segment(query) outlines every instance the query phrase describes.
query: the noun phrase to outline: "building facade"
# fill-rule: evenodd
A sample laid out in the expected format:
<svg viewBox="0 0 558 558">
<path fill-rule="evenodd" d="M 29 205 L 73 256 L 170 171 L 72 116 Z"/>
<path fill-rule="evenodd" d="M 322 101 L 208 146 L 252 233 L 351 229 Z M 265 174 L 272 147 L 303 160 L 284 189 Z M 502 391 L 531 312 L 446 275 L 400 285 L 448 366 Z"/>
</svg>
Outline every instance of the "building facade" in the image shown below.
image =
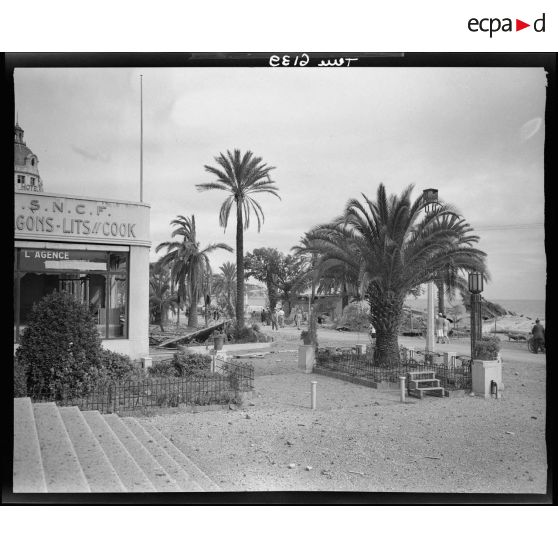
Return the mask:
<svg viewBox="0 0 558 558">
<path fill-rule="evenodd" d="M 14 210 L 14 342 L 16 346 L 28 322 L 33 305 L 53 291 L 68 291 L 90 307 L 95 316 L 98 331 L 105 348 L 138 359 L 149 354 L 148 334 L 149 308 L 149 253 L 150 247 L 149 204 L 43 192 L 38 170 L 38 158 L 23 144 L 23 130 L 16 124 L 14 150 L 15 199 Z"/>
</svg>

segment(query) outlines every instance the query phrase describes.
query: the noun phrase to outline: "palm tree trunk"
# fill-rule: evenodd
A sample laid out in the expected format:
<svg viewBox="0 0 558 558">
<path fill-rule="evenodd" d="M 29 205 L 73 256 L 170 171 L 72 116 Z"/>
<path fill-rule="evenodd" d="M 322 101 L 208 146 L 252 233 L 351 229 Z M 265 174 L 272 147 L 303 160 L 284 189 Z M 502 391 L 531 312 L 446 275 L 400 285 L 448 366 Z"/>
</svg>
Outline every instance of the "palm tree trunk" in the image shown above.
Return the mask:
<svg viewBox="0 0 558 558">
<path fill-rule="evenodd" d="M 237 322 L 237 330 L 239 331 L 244 328 L 245 323 L 244 312 L 244 265 L 243 242 L 243 222 L 241 201 L 237 199 L 237 226 L 236 243 L 237 283 L 236 318 Z"/>
<path fill-rule="evenodd" d="M 189 308 L 188 325 L 190 327 L 197 327 L 197 301 L 194 296 L 193 298 L 192 296 L 192 302 L 191 300 Z"/>
<path fill-rule="evenodd" d="M 160 310 L 159 325 L 162 333 L 163 331 L 164 333 L 164 305 L 162 304 L 161 303 L 159 308 Z"/>
<path fill-rule="evenodd" d="M 380 365 L 385 364 L 394 364 L 399 363 L 400 357 L 399 353 L 398 332 L 403 310 L 404 297 L 388 296 L 383 292 L 376 288 L 370 287 L 367 294 L 370 305 L 373 326 L 376 330 L 376 335 L 375 362 Z"/>
</svg>

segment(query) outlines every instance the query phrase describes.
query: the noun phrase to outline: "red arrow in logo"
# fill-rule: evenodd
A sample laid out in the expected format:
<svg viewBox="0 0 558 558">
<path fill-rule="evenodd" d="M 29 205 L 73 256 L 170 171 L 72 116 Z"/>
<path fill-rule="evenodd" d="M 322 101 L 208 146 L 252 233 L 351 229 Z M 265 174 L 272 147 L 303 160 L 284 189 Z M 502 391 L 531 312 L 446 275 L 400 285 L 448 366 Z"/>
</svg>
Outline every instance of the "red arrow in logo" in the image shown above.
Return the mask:
<svg viewBox="0 0 558 558">
<path fill-rule="evenodd" d="M 519 31 L 526 28 L 530 26 L 531 25 L 522 21 L 523 20 L 516 19 L 516 31 Z"/>
</svg>

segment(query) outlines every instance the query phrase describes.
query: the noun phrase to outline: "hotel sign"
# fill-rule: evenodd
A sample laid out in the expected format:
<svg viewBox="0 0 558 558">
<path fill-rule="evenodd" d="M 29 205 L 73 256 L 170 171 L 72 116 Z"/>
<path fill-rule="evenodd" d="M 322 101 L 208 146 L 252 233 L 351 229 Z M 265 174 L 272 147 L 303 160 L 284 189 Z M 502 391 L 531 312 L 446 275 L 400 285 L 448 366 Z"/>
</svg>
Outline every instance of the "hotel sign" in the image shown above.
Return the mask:
<svg viewBox="0 0 558 558">
<path fill-rule="evenodd" d="M 143 204 L 139 204 L 70 197 L 55 196 L 27 193 L 15 193 L 14 229 L 16 238 L 22 238 L 87 241 L 114 244 L 132 244 L 149 245 L 149 207 Z"/>
</svg>

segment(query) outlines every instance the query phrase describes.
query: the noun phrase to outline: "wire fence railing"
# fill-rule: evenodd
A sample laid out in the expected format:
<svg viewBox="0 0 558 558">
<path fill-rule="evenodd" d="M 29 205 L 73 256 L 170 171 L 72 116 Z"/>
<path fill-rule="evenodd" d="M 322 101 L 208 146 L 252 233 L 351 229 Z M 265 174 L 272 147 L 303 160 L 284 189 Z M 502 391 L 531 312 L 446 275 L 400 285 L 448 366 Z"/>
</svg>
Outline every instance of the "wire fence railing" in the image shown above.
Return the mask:
<svg viewBox="0 0 558 558">
<path fill-rule="evenodd" d="M 471 357 L 457 355 L 449 358 L 440 353 L 425 351 L 409 351 L 402 346 L 398 359 L 391 363 L 384 362 L 380 363 L 375 362 L 373 350 L 363 354 L 356 351 L 318 349 L 316 356 L 316 366 L 337 372 L 350 377 L 364 378 L 377 382 L 385 382 L 398 383 L 400 376 L 406 376 L 408 385 L 410 372 L 422 372 L 425 376 L 434 373 L 435 378 L 440 380 L 440 385 L 449 391 L 454 390 L 470 390 L 472 381 L 471 372 Z"/>
<path fill-rule="evenodd" d="M 181 405 L 193 405 L 198 406 L 238 402 L 242 393 L 254 390 L 254 367 L 249 364 L 226 363 L 216 359 L 214 369 L 210 370 L 207 375 L 183 377 L 156 377 L 143 380 L 131 380 L 120 382 L 105 382 L 86 390 L 72 389 L 66 386 L 62 386 L 56 390 L 46 390 L 29 394 L 33 402 L 53 402 L 61 406 L 76 406 L 82 410 L 97 410 L 103 413 L 127 412 L 156 407 L 177 407 Z"/>
</svg>

